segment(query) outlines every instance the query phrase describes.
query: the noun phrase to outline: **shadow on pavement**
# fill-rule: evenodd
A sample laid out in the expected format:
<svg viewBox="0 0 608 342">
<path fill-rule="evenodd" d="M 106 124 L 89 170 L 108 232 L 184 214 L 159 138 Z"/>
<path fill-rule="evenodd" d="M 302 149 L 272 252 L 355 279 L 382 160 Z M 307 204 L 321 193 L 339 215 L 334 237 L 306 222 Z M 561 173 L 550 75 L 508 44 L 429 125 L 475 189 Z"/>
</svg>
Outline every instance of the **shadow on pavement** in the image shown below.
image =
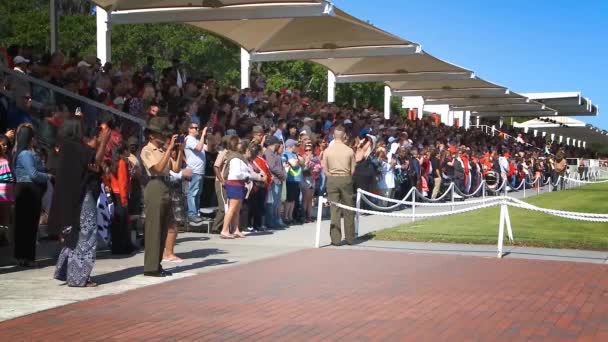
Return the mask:
<svg viewBox="0 0 608 342">
<path fill-rule="evenodd" d="M 93 281 L 94 281 L 101 285 L 125 280 L 136 276 L 143 275 L 144 267 L 143 266 L 137 266 L 98 275 L 93 277 Z M 166 267 L 167 270 L 173 273 L 185 272 L 190 270 L 213 266 L 237 263 L 234 261 L 229 261 L 226 259 L 208 259 L 190 264 L 173 267 Z M 186 263 L 187 259 L 204 258 L 211 255 L 222 254 L 226 254 L 227 252 L 217 249 L 203 249 L 179 254 L 177 255 L 185 259 Z"/>
</svg>

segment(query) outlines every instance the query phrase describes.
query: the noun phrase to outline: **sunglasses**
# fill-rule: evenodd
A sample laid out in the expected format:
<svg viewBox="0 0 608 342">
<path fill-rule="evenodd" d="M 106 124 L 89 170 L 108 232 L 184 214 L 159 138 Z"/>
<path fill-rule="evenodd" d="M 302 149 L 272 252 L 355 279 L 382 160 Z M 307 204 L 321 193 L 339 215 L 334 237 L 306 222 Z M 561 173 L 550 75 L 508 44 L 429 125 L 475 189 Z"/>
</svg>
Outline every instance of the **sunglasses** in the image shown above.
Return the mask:
<svg viewBox="0 0 608 342">
<path fill-rule="evenodd" d="M 190 129 L 194 129 L 199 130 L 199 127 L 189 127 Z"/>
</svg>

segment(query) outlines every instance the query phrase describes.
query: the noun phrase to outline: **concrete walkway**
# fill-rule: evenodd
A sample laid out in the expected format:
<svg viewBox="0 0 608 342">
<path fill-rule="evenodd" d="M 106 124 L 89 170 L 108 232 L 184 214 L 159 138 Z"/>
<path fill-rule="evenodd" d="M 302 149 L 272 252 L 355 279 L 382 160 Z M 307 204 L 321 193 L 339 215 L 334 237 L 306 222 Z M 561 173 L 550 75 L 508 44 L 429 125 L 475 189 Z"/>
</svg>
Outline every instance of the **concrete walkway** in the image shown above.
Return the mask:
<svg viewBox="0 0 608 342">
<path fill-rule="evenodd" d="M 315 224 L 307 224 L 287 229 L 260 233 L 236 240 L 221 240 L 215 235 L 190 233 L 180 234 L 176 248 L 176 254 L 186 260 L 182 264 L 166 263 L 162 266 L 174 273 L 173 277 L 161 278 L 143 277 L 143 252 L 125 258 L 116 258 L 106 253 L 100 253 L 93 274 L 93 279 L 101 285 L 96 288 L 69 288 L 61 283 L 52 279 L 54 265 L 49 263 L 43 268 L 26 270 L 11 266 L 0 268 L 0 321 L 51 308 L 101 296 L 120 293 L 134 289 L 182 278 L 237 264 L 241 264 L 314 247 L 315 231 Z M 464 245 L 378 241 L 372 240 L 363 242 L 347 249 L 361 249 L 440 254 L 466 255 L 496 258 L 496 246 Z M 576 251 L 513 247 L 505 246 L 506 257 L 604 263 L 608 256 L 606 252 Z M 393 227 L 410 221 L 406 218 L 361 216 L 360 236 L 372 231 Z M 321 246 L 329 245 L 329 221 L 323 221 L 321 232 Z M 417 213 L 438 211 L 438 208 L 417 208 Z M 510 194 L 515 197 L 523 197 L 523 192 Z M 513 227 L 514 233 L 517 238 L 517 227 Z"/>
</svg>

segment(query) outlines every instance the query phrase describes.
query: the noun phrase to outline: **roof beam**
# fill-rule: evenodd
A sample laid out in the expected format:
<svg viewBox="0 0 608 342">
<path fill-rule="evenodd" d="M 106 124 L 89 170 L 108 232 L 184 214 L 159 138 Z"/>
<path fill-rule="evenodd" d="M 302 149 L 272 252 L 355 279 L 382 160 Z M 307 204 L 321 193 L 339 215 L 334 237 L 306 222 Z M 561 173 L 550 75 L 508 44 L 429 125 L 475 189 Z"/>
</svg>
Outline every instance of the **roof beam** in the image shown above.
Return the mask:
<svg viewBox="0 0 608 342">
<path fill-rule="evenodd" d="M 453 98 L 447 98 L 435 99 L 431 98 L 426 100 L 425 103 L 432 105 L 452 105 L 456 106 L 479 105 L 488 105 L 511 104 L 522 104 L 527 103 L 531 100 L 523 97 L 510 98 L 506 97 L 477 98 L 477 97 L 472 98 L 470 97 L 455 97 Z"/>
<path fill-rule="evenodd" d="M 436 81 L 459 80 L 471 79 L 475 77 L 474 73 L 470 72 L 419 72 L 415 73 L 401 73 L 379 74 L 360 74 L 338 75 L 336 81 L 339 83 L 375 82 L 397 82 L 420 81 Z"/>
<path fill-rule="evenodd" d="M 454 106 L 451 107 L 452 110 L 473 111 L 510 111 L 533 110 L 545 110 L 546 106 L 542 104 L 538 103 L 522 103 L 518 104 L 506 104 L 484 105 L 476 105 Z"/>
<path fill-rule="evenodd" d="M 419 96 L 438 99 L 441 98 L 464 97 L 477 96 L 493 96 L 491 97 L 508 95 L 510 93 L 508 89 L 504 88 L 461 88 L 459 89 L 438 89 L 416 90 L 394 90 L 392 95 L 403 96 Z"/>
<path fill-rule="evenodd" d="M 525 110 L 523 111 L 483 111 L 473 112 L 473 114 L 477 116 L 481 116 L 498 117 L 503 116 L 507 117 L 512 116 L 537 117 L 542 116 L 553 116 L 558 115 L 558 112 L 552 111 L 535 111 Z"/>
<path fill-rule="evenodd" d="M 117 11 L 111 12 L 111 17 L 110 22 L 113 24 L 128 24 L 161 23 L 216 21 L 271 19 L 292 18 L 307 17 L 334 16 L 334 8 L 332 3 L 324 1 L 319 3 L 260 4 L 227 6 L 216 8 L 203 7 L 189 8 L 171 8 Z"/>
<path fill-rule="evenodd" d="M 332 49 L 317 49 L 295 50 L 282 51 L 260 52 L 252 52 L 250 61 L 255 62 L 281 61 L 290 60 L 326 59 L 353 58 L 393 56 L 403 56 L 417 54 L 422 52 L 421 46 L 412 44 L 413 45 L 379 46 L 343 47 Z"/>
</svg>

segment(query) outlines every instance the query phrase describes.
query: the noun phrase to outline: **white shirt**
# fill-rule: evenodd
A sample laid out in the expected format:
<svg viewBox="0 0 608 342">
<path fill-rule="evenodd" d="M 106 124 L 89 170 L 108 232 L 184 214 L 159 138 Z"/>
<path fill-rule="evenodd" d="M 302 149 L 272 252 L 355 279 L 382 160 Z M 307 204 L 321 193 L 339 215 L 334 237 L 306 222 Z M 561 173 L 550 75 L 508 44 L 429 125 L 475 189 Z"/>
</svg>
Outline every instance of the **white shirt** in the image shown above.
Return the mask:
<svg viewBox="0 0 608 342">
<path fill-rule="evenodd" d="M 502 156 L 500 156 L 499 159 L 499 164 L 501 168 L 501 171 L 504 172 L 508 173 L 509 169 L 509 163 L 506 157 Z"/>
<path fill-rule="evenodd" d="M 249 178 L 252 171 L 248 164 L 244 163 L 241 159 L 237 158 L 232 158 L 229 163 L 229 168 L 228 173 L 227 180 L 245 180 Z"/>
<path fill-rule="evenodd" d="M 387 189 L 391 189 L 395 188 L 395 180 L 394 176 L 393 167 L 387 162 L 382 161 L 382 175 L 379 180 L 378 184 L 378 188 L 383 190 Z"/>
<path fill-rule="evenodd" d="M 185 139 L 185 149 L 186 163 L 188 168 L 192 169 L 193 174 L 204 175 L 205 171 L 205 165 L 206 161 L 204 149 L 200 151 L 196 150 L 195 148 L 199 142 L 199 140 L 192 136 L 188 135 Z"/>
</svg>

